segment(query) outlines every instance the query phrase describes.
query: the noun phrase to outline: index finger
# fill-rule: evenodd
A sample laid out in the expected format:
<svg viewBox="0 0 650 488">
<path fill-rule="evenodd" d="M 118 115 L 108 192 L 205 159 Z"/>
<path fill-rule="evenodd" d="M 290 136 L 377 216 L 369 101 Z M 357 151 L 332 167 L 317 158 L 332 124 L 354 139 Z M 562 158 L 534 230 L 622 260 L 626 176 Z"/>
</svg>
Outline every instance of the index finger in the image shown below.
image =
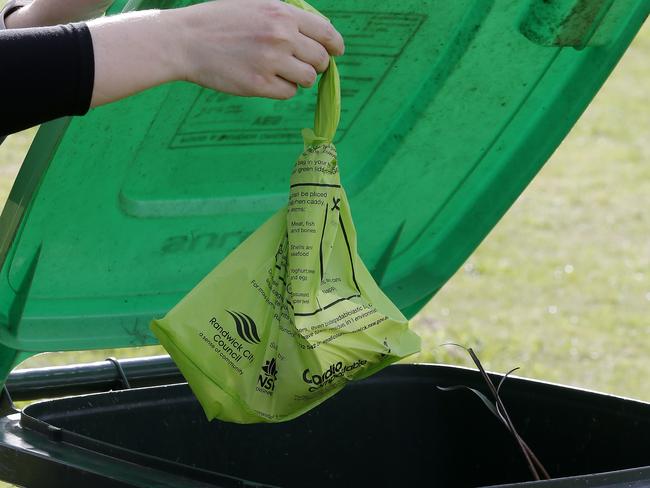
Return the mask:
<svg viewBox="0 0 650 488">
<path fill-rule="evenodd" d="M 299 30 L 302 34 L 315 40 L 325 47 L 330 54 L 335 56 L 342 55 L 345 49 L 344 45 L 344 41 L 341 35 L 328 20 L 318 15 L 300 9 L 292 6 L 294 8 Z"/>
</svg>

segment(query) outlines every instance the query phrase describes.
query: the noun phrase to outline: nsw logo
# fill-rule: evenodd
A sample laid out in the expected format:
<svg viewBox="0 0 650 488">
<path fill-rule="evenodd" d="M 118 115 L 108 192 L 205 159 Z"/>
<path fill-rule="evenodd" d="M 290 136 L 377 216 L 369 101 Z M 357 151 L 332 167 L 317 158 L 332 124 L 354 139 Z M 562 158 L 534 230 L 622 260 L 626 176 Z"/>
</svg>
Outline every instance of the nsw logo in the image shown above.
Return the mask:
<svg viewBox="0 0 650 488">
<path fill-rule="evenodd" d="M 226 310 L 232 317 L 235 323 L 237 332 L 241 339 L 250 344 L 259 344 L 261 340 L 258 334 L 257 327 L 253 319 L 249 316 L 243 313 Z"/>
<path fill-rule="evenodd" d="M 262 366 L 262 374 L 259 375 L 258 380 L 258 385 L 256 389 L 259 391 L 270 395 L 274 391 L 275 383 L 277 380 L 277 376 L 278 372 L 276 358 L 271 359 L 264 362 L 266 363 Z"/>
</svg>

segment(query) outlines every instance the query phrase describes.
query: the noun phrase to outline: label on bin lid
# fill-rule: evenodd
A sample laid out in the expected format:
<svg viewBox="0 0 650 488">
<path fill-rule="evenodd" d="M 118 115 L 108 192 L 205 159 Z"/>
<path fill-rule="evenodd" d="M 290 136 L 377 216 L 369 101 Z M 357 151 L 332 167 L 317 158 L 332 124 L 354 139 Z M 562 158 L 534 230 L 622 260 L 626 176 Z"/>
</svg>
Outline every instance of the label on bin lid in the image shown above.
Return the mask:
<svg viewBox="0 0 650 488">
<path fill-rule="evenodd" d="M 515 200 L 564 137 L 625 50 L 646 16 L 647 1 L 600 2 L 601 7 L 580 13 L 586 2 L 499 2 L 411 0 L 360 1 L 322 0 L 315 3 L 345 36 L 347 52 L 338 62 L 342 78 L 342 117 L 336 143 L 341 159 L 341 176 L 348 193 L 359 237 L 359 253 L 384 291 L 408 315 L 413 315 L 453 274 Z M 42 127 L 23 167 L 0 220 L 0 343 L 17 352 L 144 345 L 156 342 L 147 327 L 153 317 L 162 316 L 210 270 L 288 200 L 287 185 L 292 163 L 301 149 L 300 129 L 311 126 L 316 90 L 303 90 L 290 101 L 238 98 L 184 83 L 164 85 L 74 119 L 54 122 Z M 165 7 L 186 4 L 166 0 Z"/>
</svg>

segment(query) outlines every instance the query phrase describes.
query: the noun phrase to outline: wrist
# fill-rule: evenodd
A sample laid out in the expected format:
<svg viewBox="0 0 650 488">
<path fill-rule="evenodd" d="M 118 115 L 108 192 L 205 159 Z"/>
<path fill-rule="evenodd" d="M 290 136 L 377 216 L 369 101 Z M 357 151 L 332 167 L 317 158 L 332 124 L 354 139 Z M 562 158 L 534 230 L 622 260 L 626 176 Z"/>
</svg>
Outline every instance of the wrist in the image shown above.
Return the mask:
<svg viewBox="0 0 650 488">
<path fill-rule="evenodd" d="M 132 95 L 148 88 L 172 81 L 182 79 L 183 68 L 181 50 L 175 39 L 178 35 L 174 17 L 160 11 L 148 10 L 90 21 L 87 25 L 92 36 L 95 61 L 95 82 L 92 103 L 92 107 L 102 105 Z"/>
<path fill-rule="evenodd" d="M 188 32 L 188 26 L 192 26 L 188 19 L 184 19 L 187 14 L 186 9 L 180 8 L 181 9 L 165 10 L 159 11 L 159 19 L 158 26 L 160 30 L 160 34 L 157 40 L 165 48 L 161 51 L 165 53 L 165 62 L 169 77 L 171 81 L 189 81 L 189 69 L 190 61 L 188 55 L 190 51 L 188 48 L 190 36 Z M 170 31 L 176 35 L 169 35 Z"/>
</svg>

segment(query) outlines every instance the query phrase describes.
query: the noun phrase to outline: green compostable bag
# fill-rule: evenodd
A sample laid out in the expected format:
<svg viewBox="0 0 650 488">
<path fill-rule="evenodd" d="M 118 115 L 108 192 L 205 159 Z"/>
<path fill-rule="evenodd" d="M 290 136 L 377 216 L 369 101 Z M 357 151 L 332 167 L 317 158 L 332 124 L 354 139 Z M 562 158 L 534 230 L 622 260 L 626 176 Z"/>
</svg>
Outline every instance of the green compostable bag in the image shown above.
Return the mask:
<svg viewBox="0 0 650 488">
<path fill-rule="evenodd" d="M 381 291 L 357 254 L 356 235 L 346 195 L 340 183 L 336 150 L 332 143 L 340 117 L 340 92 L 338 71 L 333 58 L 319 85 L 314 130 L 303 130 L 305 149 L 298 159 L 291 175 L 288 205 L 273 216 L 226 258 L 162 319 L 153 321 L 152 330 L 181 370 L 208 417 L 240 423 L 285 421 L 301 415 L 341 390 L 348 381 L 367 377 L 399 359 L 419 351 L 419 337 L 408 328 L 408 322 L 398 309 Z M 290 4 L 316 12 L 301 0 L 287 0 Z"/>
</svg>

